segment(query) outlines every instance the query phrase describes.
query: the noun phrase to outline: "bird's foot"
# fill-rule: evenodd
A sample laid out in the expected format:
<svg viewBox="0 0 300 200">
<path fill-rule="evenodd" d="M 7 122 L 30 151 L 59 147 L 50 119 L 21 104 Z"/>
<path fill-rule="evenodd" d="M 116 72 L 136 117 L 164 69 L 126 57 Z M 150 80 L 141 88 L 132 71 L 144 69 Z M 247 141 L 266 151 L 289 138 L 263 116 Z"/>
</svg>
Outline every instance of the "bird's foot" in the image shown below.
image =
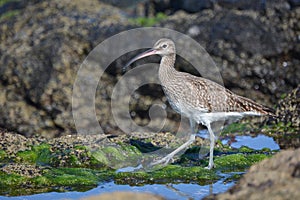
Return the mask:
<svg viewBox="0 0 300 200">
<path fill-rule="evenodd" d="M 213 164 L 210 164 L 206 167 L 204 168 L 210 170 L 216 166 L 212 163 Z"/>
<path fill-rule="evenodd" d="M 173 160 L 173 156 L 169 155 L 166 156 L 159 160 L 155 161 L 151 163 L 150 162 L 150 166 L 152 166 L 160 164 L 164 165 L 164 166 L 168 164 L 170 160 Z"/>
<path fill-rule="evenodd" d="M 203 160 L 207 155 L 208 154 L 203 154 L 199 153 L 198 155 L 198 159 L 201 160 Z"/>
</svg>

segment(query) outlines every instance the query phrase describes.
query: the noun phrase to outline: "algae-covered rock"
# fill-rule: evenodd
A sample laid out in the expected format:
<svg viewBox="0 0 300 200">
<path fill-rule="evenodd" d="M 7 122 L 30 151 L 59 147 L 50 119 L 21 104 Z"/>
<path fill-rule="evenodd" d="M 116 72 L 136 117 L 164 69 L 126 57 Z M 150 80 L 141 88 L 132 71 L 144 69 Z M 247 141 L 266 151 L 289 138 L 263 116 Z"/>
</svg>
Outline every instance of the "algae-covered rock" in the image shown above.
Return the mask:
<svg viewBox="0 0 300 200">
<path fill-rule="evenodd" d="M 248 171 L 239 181 L 236 185 L 227 192 L 223 194 L 215 195 L 210 196 L 204 199 L 216 199 L 220 200 L 227 199 L 247 199 L 251 200 L 258 199 L 300 199 L 300 194 L 299 189 L 300 181 L 299 176 L 300 178 L 300 150 L 299 148 L 295 150 L 284 150 L 280 152 L 271 158 L 270 159 L 266 159 L 259 163 L 252 166 Z"/>
<path fill-rule="evenodd" d="M 16 170 L 8 171 L 8 169 L 13 169 L 7 167 L 7 171 L 5 167 L 0 170 L 0 193 L 4 194 L 9 192 L 9 195 L 32 194 L 38 192 L 47 192 L 52 191 L 56 188 L 60 188 L 60 191 L 74 190 L 83 191 L 96 187 L 99 182 L 103 182 L 109 180 L 112 176 L 113 173 L 108 171 L 99 171 L 90 169 L 80 168 L 39 168 L 39 174 L 34 173 L 30 174 L 24 172 L 24 171 L 28 172 L 32 169 L 37 169 L 32 165 L 23 165 L 25 166 L 17 169 L 22 169 L 19 175 Z M 40 191 L 41 187 L 44 190 Z"/>
<path fill-rule="evenodd" d="M 270 156 L 260 153 L 261 154 L 253 154 L 247 155 L 238 153 L 236 154 L 228 155 L 220 157 L 216 157 L 214 162 L 216 166 L 217 169 L 221 169 L 221 171 L 243 171 L 248 168 L 255 163 L 260 161 Z"/>
<path fill-rule="evenodd" d="M 268 123 L 272 125 L 265 128 L 268 130 L 274 132 L 295 133 L 295 134 L 299 133 L 300 129 L 300 85 L 298 85 L 298 87 L 294 89 L 289 93 L 281 100 L 280 100 L 276 110 L 276 115 L 279 116 L 275 119 L 270 119 Z"/>
<path fill-rule="evenodd" d="M 298 87 L 294 89 L 285 96 L 284 94 L 282 99 L 277 106 L 276 113 L 277 117 L 267 120 L 265 125 L 262 130 L 264 133 L 270 135 L 275 138 L 276 141 L 282 149 L 295 148 L 300 148 L 300 84 Z"/>
<path fill-rule="evenodd" d="M 135 142 L 131 143 L 134 137 L 137 142 L 136 136 L 122 136 L 110 138 L 99 136 L 65 136 L 49 140 L 45 140 L 34 138 L 27 138 L 22 150 L 16 151 L 10 151 L 6 148 L 0 152 L 0 188 L 10 188 L 10 191 L 0 190 L 1 195 L 7 193 L 10 195 L 19 194 L 31 194 L 37 192 L 42 192 L 53 191 L 53 188 L 59 188 L 59 191 L 74 190 L 84 190 L 96 187 L 99 183 L 114 180 L 116 184 L 136 185 L 153 184 L 178 183 L 194 183 L 202 185 L 214 182 L 223 177 L 219 175 L 219 171 L 224 172 L 245 171 L 254 163 L 269 157 L 273 152 L 264 150 L 258 151 L 245 147 L 238 149 L 234 149 L 220 143 L 216 144 L 215 157 L 216 168 L 209 170 L 205 169 L 208 163 L 208 156 L 198 159 L 199 150 L 198 141 L 190 146 L 183 155 L 176 156 L 173 163 L 171 163 L 166 166 L 154 166 L 150 167 L 146 165 L 148 160 L 158 159 L 154 155 L 148 156 L 148 152 L 142 152 L 140 149 L 146 150 L 150 142 L 154 147 L 161 148 L 170 143 L 173 148 L 180 145 L 174 136 L 174 141 L 161 140 L 164 134 L 158 134 L 156 139 L 153 134 L 144 134 L 138 146 Z M 7 138 L 11 138 L 11 141 L 17 141 L 18 136 L 11 133 L 2 134 L 5 144 L 9 144 L 14 148 L 15 142 L 9 143 Z M 144 165 L 136 169 L 136 171 L 127 171 L 115 170 L 124 167 L 133 167 L 139 165 Z M 227 178 L 236 179 L 233 175 Z M 90 142 L 98 140 L 102 142 Z M 146 148 L 142 146 L 146 144 Z"/>
<path fill-rule="evenodd" d="M 179 165 L 169 165 L 162 168 L 158 166 L 149 172 L 145 171 L 131 172 L 120 172 L 115 175 L 115 179 L 116 183 L 121 184 L 137 185 L 152 184 L 175 183 L 197 183 L 202 185 L 216 181 L 219 177 L 214 171 L 208 170 L 203 167 L 196 166 L 192 167 L 183 167 Z"/>
<path fill-rule="evenodd" d="M 16 153 L 16 157 L 14 158 L 15 162 L 24 163 L 34 163 L 42 165 L 45 165 L 50 164 L 52 155 L 51 157 L 50 145 L 45 143 L 38 145 L 31 146 L 33 147 L 30 150 L 20 151 Z"/>
</svg>

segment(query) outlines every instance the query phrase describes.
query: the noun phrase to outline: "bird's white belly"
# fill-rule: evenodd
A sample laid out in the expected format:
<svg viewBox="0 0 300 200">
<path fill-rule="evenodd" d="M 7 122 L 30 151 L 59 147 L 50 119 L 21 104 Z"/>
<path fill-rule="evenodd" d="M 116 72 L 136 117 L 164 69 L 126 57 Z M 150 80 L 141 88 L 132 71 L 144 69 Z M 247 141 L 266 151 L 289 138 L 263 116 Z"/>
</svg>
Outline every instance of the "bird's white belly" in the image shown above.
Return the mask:
<svg viewBox="0 0 300 200">
<path fill-rule="evenodd" d="M 197 123 L 200 123 L 204 125 L 211 124 L 209 123 L 220 121 L 227 121 L 230 123 L 234 122 L 244 117 L 245 116 L 260 116 L 261 114 L 255 112 L 249 111 L 251 112 L 219 112 L 203 113 L 199 115 L 195 116 L 195 118 L 194 118 Z"/>
<path fill-rule="evenodd" d="M 203 114 L 208 112 L 208 110 L 204 108 L 199 107 L 196 108 L 189 105 L 184 102 L 176 101 L 174 101 L 170 99 L 168 99 L 171 106 L 175 111 L 183 116 L 190 118 L 196 119 L 195 118 L 195 117 Z"/>
</svg>

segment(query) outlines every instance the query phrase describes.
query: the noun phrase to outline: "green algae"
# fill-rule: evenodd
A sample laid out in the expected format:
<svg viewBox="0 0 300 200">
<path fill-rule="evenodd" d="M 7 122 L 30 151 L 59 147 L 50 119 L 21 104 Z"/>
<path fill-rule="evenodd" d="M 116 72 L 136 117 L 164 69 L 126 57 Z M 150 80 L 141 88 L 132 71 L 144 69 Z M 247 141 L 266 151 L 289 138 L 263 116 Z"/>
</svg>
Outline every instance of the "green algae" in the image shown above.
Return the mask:
<svg viewBox="0 0 300 200">
<path fill-rule="evenodd" d="M 106 146 L 108 147 L 104 147 L 102 150 L 106 155 L 111 162 L 118 162 L 123 161 L 125 160 L 125 156 L 124 155 L 120 149 L 121 148 L 110 146 Z"/>
<path fill-rule="evenodd" d="M 52 168 L 51 170 L 47 170 L 43 175 L 44 179 L 40 178 L 34 180 L 38 185 L 42 185 L 61 186 L 95 186 L 101 181 L 105 181 L 110 175 L 110 173 L 106 171 L 99 171 L 90 169 L 82 168 Z"/>
<path fill-rule="evenodd" d="M 242 177 L 243 173 L 235 173 L 226 178 L 223 182 L 225 184 L 231 182 L 236 182 L 237 181 Z"/>
<path fill-rule="evenodd" d="M 105 182 L 111 179 L 113 175 L 113 171 L 105 171 L 95 170 L 83 168 L 49 168 L 43 170 L 42 176 L 29 177 L 18 175 L 13 173 L 9 174 L 0 171 L 0 188 L 7 188 L 4 190 L 0 190 L 0 194 L 5 194 L 8 188 L 10 189 L 9 194 L 11 195 L 15 193 L 19 195 L 24 194 L 31 194 L 43 189 L 43 192 L 48 191 L 53 191 L 55 188 L 60 187 L 60 191 L 75 190 L 73 189 L 79 190 L 80 188 L 86 190 L 83 188 L 90 189 L 97 186 L 101 182 Z"/>
<path fill-rule="evenodd" d="M 248 168 L 255 163 L 260 161 L 270 156 L 263 154 L 248 154 L 236 153 L 238 154 L 227 155 L 219 157 L 215 157 L 215 159 L 214 161 L 216 169 L 223 171 L 244 171 Z"/>
<path fill-rule="evenodd" d="M 40 144 L 42 145 L 38 145 L 32 146 L 31 150 L 19 151 L 16 155 L 15 161 L 19 163 L 28 163 L 33 164 L 46 165 L 50 164 L 52 156 L 51 157 L 50 145 L 48 144 Z"/>
<path fill-rule="evenodd" d="M 8 174 L 2 171 L 0 171 L 0 194 L 3 195 L 7 195 L 7 194 L 11 195 L 15 195 L 26 194 L 26 193 L 23 189 L 28 179 L 29 178 L 16 174 Z M 20 190 L 23 190 L 21 193 L 20 194 Z"/>
<path fill-rule="evenodd" d="M 7 156 L 6 152 L 4 150 L 0 150 L 0 162 L 6 161 L 5 160 Z"/>
<path fill-rule="evenodd" d="M 167 16 L 163 13 L 157 13 L 159 14 L 155 14 L 157 15 L 153 17 L 142 17 L 132 18 L 128 20 L 133 24 L 135 24 L 141 26 L 147 27 L 152 26 L 161 21 L 167 18 Z"/>
<path fill-rule="evenodd" d="M 142 154 L 140 150 L 134 146 L 130 145 L 127 145 L 121 144 L 121 149 L 125 152 L 128 157 L 133 156 L 141 156 Z"/>
<path fill-rule="evenodd" d="M 137 161 L 142 155 L 142 153 L 134 146 L 126 145 L 122 144 L 124 145 L 108 146 L 107 146 L 96 151 L 92 153 L 93 164 L 97 164 L 95 162 L 101 163 L 107 165 L 116 169 L 121 168 L 124 166 L 129 165 L 132 163 L 137 163 Z"/>
<path fill-rule="evenodd" d="M 179 165 L 168 165 L 162 168 L 161 169 L 158 165 L 157 169 L 152 171 L 124 172 L 117 173 L 114 178 L 115 182 L 118 184 L 140 185 L 149 184 L 156 184 L 173 183 L 186 182 L 190 183 L 192 182 L 204 185 L 211 182 L 219 179 L 220 177 L 216 175 L 216 173 L 212 170 L 208 170 L 201 167 L 196 166 L 190 167 L 183 167 Z"/>
<path fill-rule="evenodd" d="M 104 152 L 100 150 L 99 150 L 92 152 L 91 159 L 91 165 L 94 167 L 101 167 L 109 164 L 109 161 Z"/>
<path fill-rule="evenodd" d="M 17 152 L 15 162 L 27 163 L 31 165 L 43 166 L 41 175 L 36 175 L 32 177 L 28 177 L 15 174 L 0 173 L 0 187 L 16 188 L 9 193 L 11 194 L 17 191 L 21 194 L 34 193 L 34 191 L 53 191 L 58 188 L 61 191 L 72 190 L 80 188 L 92 188 L 97 186 L 101 182 L 113 180 L 118 184 L 138 185 L 151 184 L 180 183 L 196 183 L 202 185 L 212 183 L 220 179 L 219 172 L 243 172 L 253 164 L 273 155 L 271 149 L 265 149 L 258 151 L 244 146 L 238 149 L 234 149 L 227 145 L 224 145 L 218 140 L 215 150 L 215 162 L 216 168 L 209 170 L 205 169 L 208 163 L 208 156 L 199 161 L 199 150 L 204 147 L 194 146 L 188 149 L 175 164 L 170 164 L 164 167 L 160 166 L 156 166 L 150 171 L 122 172 L 117 173 L 112 170 L 107 170 L 112 166 L 118 168 L 118 166 L 128 166 L 142 156 L 144 156 L 137 146 L 119 143 L 112 146 L 107 146 L 94 151 L 91 151 L 88 147 L 79 145 L 71 148 L 53 150 L 50 145 L 45 143 L 38 145 L 32 146 L 30 150 L 22 151 Z M 6 158 L 6 151 L 0 151 L 0 158 Z M 238 179 L 239 176 L 228 177 L 228 181 Z M 0 191 L 2 195 L 6 191 Z"/>
<path fill-rule="evenodd" d="M 255 150 L 246 146 L 241 146 L 238 150 L 239 152 L 244 153 L 251 153 L 255 152 Z"/>
<path fill-rule="evenodd" d="M 263 126 L 262 131 L 263 133 L 267 133 L 273 136 L 279 136 L 279 138 L 281 134 L 279 133 L 292 134 L 299 134 L 299 127 L 297 127 L 293 126 L 292 122 L 289 122 L 291 121 L 285 123 L 285 122 L 280 121 L 276 123 L 274 122 L 270 124 L 266 125 Z"/>
<path fill-rule="evenodd" d="M 221 135 L 225 135 L 231 133 L 244 133 L 253 129 L 254 128 L 250 125 L 252 124 L 246 123 L 232 123 L 227 126 L 222 130 Z"/>
<path fill-rule="evenodd" d="M 15 186 L 21 186 L 24 182 L 25 184 L 26 177 L 20 175 L 14 174 L 8 174 L 4 172 L 0 171 L 0 188 L 10 187 Z"/>
</svg>

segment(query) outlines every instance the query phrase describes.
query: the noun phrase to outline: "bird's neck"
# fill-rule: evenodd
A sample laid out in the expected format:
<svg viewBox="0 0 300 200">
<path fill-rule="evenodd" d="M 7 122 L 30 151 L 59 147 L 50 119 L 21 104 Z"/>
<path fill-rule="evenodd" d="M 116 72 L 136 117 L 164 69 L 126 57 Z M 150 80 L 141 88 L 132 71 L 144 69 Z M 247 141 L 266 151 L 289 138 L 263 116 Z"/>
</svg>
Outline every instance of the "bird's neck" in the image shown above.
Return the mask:
<svg viewBox="0 0 300 200">
<path fill-rule="evenodd" d="M 172 79 L 172 77 L 176 71 L 174 67 L 175 62 L 176 54 L 170 54 L 162 57 L 160 64 L 159 71 L 159 78 L 162 83 L 168 80 Z"/>
</svg>

